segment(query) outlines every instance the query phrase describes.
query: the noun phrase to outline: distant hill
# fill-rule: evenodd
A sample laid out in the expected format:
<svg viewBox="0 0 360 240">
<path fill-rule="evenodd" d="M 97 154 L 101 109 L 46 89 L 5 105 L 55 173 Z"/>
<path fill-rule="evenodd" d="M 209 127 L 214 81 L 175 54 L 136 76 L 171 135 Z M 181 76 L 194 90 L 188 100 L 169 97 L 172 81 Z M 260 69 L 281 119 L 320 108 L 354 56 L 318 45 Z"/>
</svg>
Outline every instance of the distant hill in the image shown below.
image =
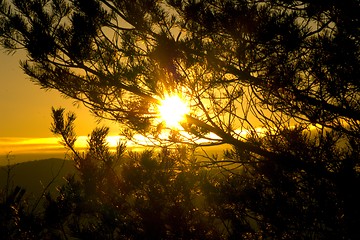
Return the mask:
<svg viewBox="0 0 360 240">
<path fill-rule="evenodd" d="M 16 165 L 12 165 L 10 184 L 11 187 L 19 186 L 26 189 L 26 193 L 29 198 L 37 198 L 42 193 L 44 188 L 58 174 L 54 181 L 49 189 L 52 193 L 56 193 L 56 187 L 65 183 L 64 177 L 70 174 L 75 173 L 75 169 L 72 161 L 68 160 L 53 158 L 49 159 L 39 160 L 20 163 Z M 0 166 L 0 188 L 4 188 L 7 181 L 7 166 Z"/>
<path fill-rule="evenodd" d="M 53 195 L 57 193 L 56 187 L 63 185 L 65 182 L 64 178 L 70 174 L 76 173 L 73 161 L 59 158 L 49 158 L 47 159 L 22 162 L 12 165 L 10 184 L 11 187 L 20 186 L 26 190 L 26 195 L 30 200 L 37 199 L 43 192 L 43 190 L 54 177 L 59 174 L 48 189 Z M 219 158 L 222 159 L 222 150 L 230 147 L 226 146 L 213 146 L 211 147 L 205 147 L 203 151 L 199 149 L 196 154 L 198 159 L 201 161 L 207 161 L 206 154 L 210 156 L 214 154 L 220 154 Z M 5 187 L 7 180 L 7 165 L 0 166 L 0 190 Z"/>
</svg>

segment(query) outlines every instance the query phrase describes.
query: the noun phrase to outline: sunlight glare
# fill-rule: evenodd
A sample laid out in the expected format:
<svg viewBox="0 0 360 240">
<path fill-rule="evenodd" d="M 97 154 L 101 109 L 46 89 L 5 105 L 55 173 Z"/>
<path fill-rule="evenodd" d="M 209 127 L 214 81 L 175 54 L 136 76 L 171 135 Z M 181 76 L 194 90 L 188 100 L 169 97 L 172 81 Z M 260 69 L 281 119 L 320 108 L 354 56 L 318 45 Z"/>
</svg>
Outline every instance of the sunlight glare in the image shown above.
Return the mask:
<svg viewBox="0 0 360 240">
<path fill-rule="evenodd" d="M 108 146 L 114 148 L 118 146 L 118 145 L 121 141 L 121 137 L 119 136 L 108 136 L 106 137 L 106 141 L 108 145 Z"/>
<path fill-rule="evenodd" d="M 159 107 L 159 111 L 161 120 L 165 122 L 166 126 L 172 128 L 176 128 L 180 127 L 180 122 L 184 121 L 184 117 L 189 111 L 189 109 L 185 102 L 179 97 L 179 96 L 175 95 L 174 96 L 170 96 L 166 97 L 161 101 L 161 105 Z"/>
</svg>

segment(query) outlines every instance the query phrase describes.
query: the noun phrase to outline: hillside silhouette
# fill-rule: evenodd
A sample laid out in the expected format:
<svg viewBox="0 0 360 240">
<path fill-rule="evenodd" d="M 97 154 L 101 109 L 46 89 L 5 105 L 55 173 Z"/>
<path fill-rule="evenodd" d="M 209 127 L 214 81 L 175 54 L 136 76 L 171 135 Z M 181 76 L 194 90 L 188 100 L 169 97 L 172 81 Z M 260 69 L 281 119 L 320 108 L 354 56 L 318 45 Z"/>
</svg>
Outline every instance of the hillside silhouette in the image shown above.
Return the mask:
<svg viewBox="0 0 360 240">
<path fill-rule="evenodd" d="M 69 174 L 73 174 L 75 170 L 72 161 L 62 159 L 54 158 L 49 158 L 51 159 L 37 160 L 20 163 L 16 165 L 11 165 L 12 169 L 10 175 L 10 187 L 19 186 L 26 189 L 26 193 L 28 197 L 33 198 L 33 197 L 37 198 L 42 193 L 45 186 L 55 178 L 49 189 L 51 193 L 56 193 L 56 187 L 64 184 L 65 182 L 64 177 Z M 0 169 L 0 188 L 4 188 L 7 182 L 7 166 L 2 166 Z"/>
</svg>

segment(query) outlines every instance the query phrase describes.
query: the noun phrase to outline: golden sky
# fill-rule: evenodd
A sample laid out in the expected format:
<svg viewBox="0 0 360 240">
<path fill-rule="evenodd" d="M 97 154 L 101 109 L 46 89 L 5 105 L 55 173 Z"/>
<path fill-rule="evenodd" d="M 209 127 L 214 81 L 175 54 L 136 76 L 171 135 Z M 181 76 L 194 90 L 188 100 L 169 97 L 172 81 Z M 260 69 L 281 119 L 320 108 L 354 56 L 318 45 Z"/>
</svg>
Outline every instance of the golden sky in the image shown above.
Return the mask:
<svg viewBox="0 0 360 240">
<path fill-rule="evenodd" d="M 1 48 L 0 57 L 0 137 L 21 137 L 39 138 L 54 137 L 49 129 L 51 122 L 51 107 L 65 107 L 67 111 L 72 111 L 76 113 L 77 119 L 75 123 L 76 127 L 76 131 L 78 135 L 88 135 L 96 125 L 96 120 L 83 105 L 77 107 L 73 105 L 73 100 L 64 98 L 56 90 L 46 91 L 33 83 L 29 79 L 22 71 L 19 64 L 19 59 L 25 59 L 25 55 L 19 51 L 13 55 L 7 55 Z M 115 128 L 114 124 L 111 126 L 112 134 L 117 134 Z M 109 122 L 103 122 L 99 125 L 109 125 Z"/>
<path fill-rule="evenodd" d="M 63 147 L 58 143 L 49 129 L 52 121 L 51 116 L 51 107 L 65 107 L 67 111 L 75 112 L 77 116 L 75 123 L 75 131 L 78 136 L 88 136 L 97 124 L 110 127 L 110 136 L 114 136 L 118 135 L 120 131 L 119 127 L 115 123 L 103 120 L 100 124 L 96 121 L 97 119 L 82 105 L 78 106 L 74 106 L 72 99 L 66 99 L 62 96 L 56 90 L 46 91 L 33 83 L 22 71 L 19 64 L 19 59 L 27 59 L 23 52 L 18 52 L 13 55 L 8 55 L 2 51 L 0 53 L 0 150 L 0 156 L 5 155 L 12 151 L 14 155 L 32 152 L 40 152 L 53 151 Z M 162 106 L 166 109 L 167 117 L 173 117 L 173 105 L 176 103 L 174 99 L 170 98 L 170 107 Z M 82 148 L 86 145 L 86 141 L 80 144 Z M 138 142 L 146 142 L 141 138 Z M 176 107 L 176 113 L 180 109 Z M 168 123 L 172 122 L 164 119 Z M 170 108 L 170 113 L 167 112 Z"/>
<path fill-rule="evenodd" d="M 13 55 L 8 55 L 0 48 L 0 165 L 3 165 L 6 155 L 9 153 L 15 157 L 15 162 L 20 161 L 31 160 L 39 158 L 46 158 L 51 153 L 58 153 L 57 157 L 61 157 L 65 149 L 58 141 L 49 129 L 52 121 L 51 116 L 51 107 L 65 107 L 67 111 L 71 111 L 76 113 L 77 117 L 75 124 L 75 130 L 78 136 L 88 136 L 97 125 L 96 118 L 83 106 L 74 106 L 73 100 L 64 98 L 56 90 L 46 91 L 33 83 L 29 79 L 22 71 L 19 64 L 20 59 L 25 59 L 25 55 L 19 51 Z M 105 125 L 110 127 L 110 135 L 118 135 L 117 126 L 113 123 L 106 121 L 101 121 L 100 126 Z M 34 154 L 36 153 L 46 154 L 46 156 L 39 156 L 31 155 L 24 157 L 23 154 Z M 81 145 L 85 145 L 84 141 Z"/>
</svg>

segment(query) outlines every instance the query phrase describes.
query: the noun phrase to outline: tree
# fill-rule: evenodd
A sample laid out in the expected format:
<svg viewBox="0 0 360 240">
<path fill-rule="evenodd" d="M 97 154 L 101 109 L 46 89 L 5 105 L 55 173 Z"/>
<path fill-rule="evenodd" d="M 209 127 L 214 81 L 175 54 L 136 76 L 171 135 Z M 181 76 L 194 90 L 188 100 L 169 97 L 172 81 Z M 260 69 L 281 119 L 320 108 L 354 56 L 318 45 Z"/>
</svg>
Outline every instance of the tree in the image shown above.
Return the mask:
<svg viewBox="0 0 360 240">
<path fill-rule="evenodd" d="M 360 185 L 360 179 L 358 167 L 359 151 L 358 145 L 353 146 L 349 149 L 337 147 L 338 139 L 333 133 L 329 133 L 321 139 L 312 137 L 303 133 L 300 129 L 285 130 L 275 139 L 263 139 L 262 141 L 268 142 L 275 151 L 284 155 L 284 159 L 273 159 L 265 161 L 248 160 L 253 164 L 246 164 L 241 174 L 230 174 L 226 180 L 210 180 L 209 184 L 214 187 L 207 193 L 207 197 L 215 208 L 216 216 L 229 224 L 230 233 L 228 239 L 338 239 L 357 239 L 360 234 L 358 230 L 360 215 L 360 209 L 357 203 L 360 200 L 356 193 Z M 297 154 L 302 163 L 311 166 L 307 171 L 290 164 Z M 237 154 L 233 152 L 229 154 Z"/>
<path fill-rule="evenodd" d="M 279 129 L 295 122 L 317 124 L 358 136 L 359 130 L 358 78 L 359 74 L 358 21 L 357 11 L 359 7 L 356 1 L 350 1 L 346 4 L 332 1 L 324 5 L 305 1 L 179 1 L 63 1 L 1 1 L 1 37 L 4 48 L 10 51 L 24 47 L 28 52 L 28 59 L 22 62 L 23 69 L 37 83 L 46 88 L 54 88 L 67 96 L 84 103 L 97 115 L 118 121 L 139 132 L 155 132 L 159 129 L 150 127 L 160 124 L 153 119 L 157 116 L 157 104 L 167 94 L 182 94 L 192 107 L 184 129 L 194 137 L 204 137 L 210 132 L 216 134 L 219 139 L 212 141 L 233 144 L 261 155 L 269 154 L 265 149 L 252 145 L 241 139 L 237 130 L 253 129 L 258 126 Z"/>
<path fill-rule="evenodd" d="M 26 190 L 23 188 L 18 186 L 12 187 L 9 181 L 5 184 L 4 189 L 0 189 L 0 233 L 2 238 L 11 240 L 14 239 L 35 239 L 41 236 L 43 225 L 41 224 L 40 217 L 36 215 L 33 211 L 29 211 L 29 201 L 25 198 L 25 194 Z M 7 169 L 11 171 L 10 167 L 14 167 L 15 165 L 11 166 L 9 164 Z"/>
<path fill-rule="evenodd" d="M 196 162 L 191 160 L 191 153 L 186 147 L 179 147 L 175 149 L 163 148 L 158 152 L 147 150 L 140 152 L 133 152 L 127 149 L 125 143 L 119 143 L 116 152 L 111 152 L 106 142 L 108 128 L 98 128 L 93 131 L 88 142 L 88 149 L 85 154 L 81 154 L 74 149 L 74 144 L 76 137 L 73 126 L 75 118 L 73 114 L 64 117 L 64 109 L 53 109 L 54 123 L 51 130 L 62 137 L 64 145 L 71 151 L 71 157 L 78 171 L 77 176 L 69 176 L 65 185 L 60 187 L 59 196 L 55 198 L 48 196 L 43 219 L 45 223 L 44 226 L 49 233 L 58 233 L 60 238 L 76 237 L 82 239 L 222 239 L 225 235 L 220 231 L 214 215 L 210 213 L 211 209 L 203 202 L 204 194 L 201 187 L 201 179 L 205 177 L 207 171 L 200 168 Z M 54 238 L 56 234 L 49 237 Z"/>
<path fill-rule="evenodd" d="M 357 238 L 356 225 L 360 211 L 353 203 L 352 188 L 341 194 L 344 186 L 359 186 L 359 99 L 359 1 L 295 1 L 275 0 L 261 1 L 229 0 L 179 1 L 175 0 L 153 1 L 142 0 L 122 1 L 91 0 L 67 1 L 58 0 L 6 1 L 1 3 L 1 25 L 0 36 L 3 46 L 10 51 L 25 47 L 28 53 L 28 59 L 22 62 L 23 69 L 37 83 L 43 87 L 56 89 L 65 95 L 83 103 L 99 116 L 117 121 L 128 127 L 126 134 L 131 136 L 136 132 L 157 137 L 165 126 L 157 120 L 158 106 L 165 95 L 180 94 L 190 104 L 190 111 L 180 129 L 170 129 L 169 142 L 183 142 L 197 144 L 197 139 L 209 139 L 208 144 L 230 144 L 234 149 L 226 154 L 226 160 L 242 166 L 249 181 L 239 187 L 247 186 L 251 189 L 261 189 L 257 184 L 266 188 L 270 195 L 259 195 L 261 206 L 254 210 L 261 216 L 257 221 L 271 222 L 281 232 L 286 224 L 275 220 L 274 215 L 260 210 L 273 199 L 283 200 L 287 190 L 274 183 L 290 183 L 295 179 L 305 179 L 310 187 L 313 180 L 320 189 L 326 186 L 334 190 L 310 198 L 320 200 L 332 197 L 335 191 L 342 200 L 335 198 L 334 203 L 343 202 L 342 206 L 352 206 L 344 214 L 352 217 L 336 218 L 340 222 L 347 218 L 346 229 L 349 237 Z M 304 130 L 316 126 L 318 135 L 306 138 Z M 297 182 L 295 189 L 304 195 L 309 188 L 304 188 Z M 286 211 L 276 212 L 278 218 L 286 216 Z M 265 133 L 258 133 L 257 126 L 266 129 Z M 301 220 L 295 220 L 299 227 Z M 248 136 L 242 135 L 246 129 Z M 302 206 L 295 201 L 294 206 Z"/>
</svg>

